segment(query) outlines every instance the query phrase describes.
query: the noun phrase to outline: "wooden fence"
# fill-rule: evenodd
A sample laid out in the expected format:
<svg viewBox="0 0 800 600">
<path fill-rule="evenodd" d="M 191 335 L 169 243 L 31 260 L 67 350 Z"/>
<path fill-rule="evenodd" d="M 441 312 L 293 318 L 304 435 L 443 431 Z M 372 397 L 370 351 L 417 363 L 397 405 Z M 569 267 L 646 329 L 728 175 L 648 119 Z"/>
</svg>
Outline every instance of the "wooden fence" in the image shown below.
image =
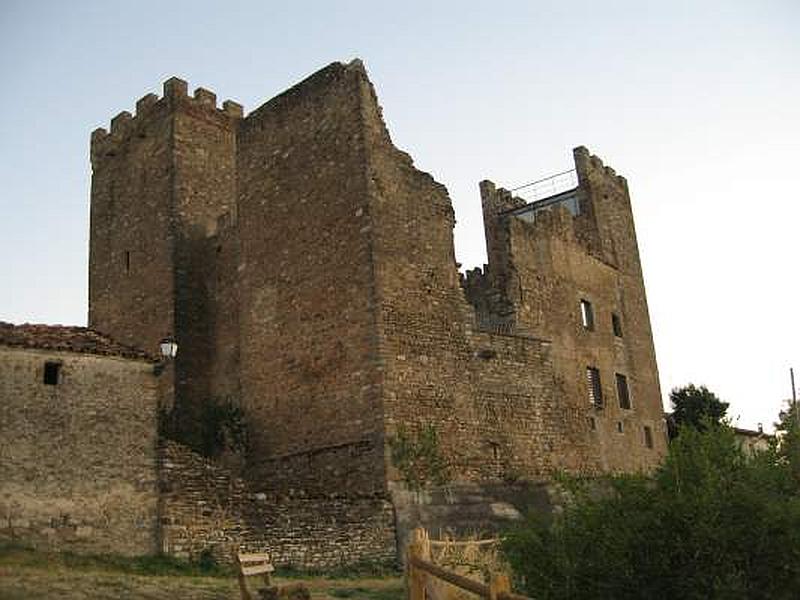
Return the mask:
<svg viewBox="0 0 800 600">
<path fill-rule="evenodd" d="M 503 573 L 492 573 L 489 585 L 453 572 L 431 562 L 431 541 L 426 530 L 422 528 L 418 528 L 413 531 L 407 550 L 407 572 L 408 600 L 427 600 L 428 584 L 432 578 L 439 579 L 487 600 L 531 600 L 530 598 L 512 592 L 508 576 Z M 488 540 L 476 543 L 490 543 Z"/>
</svg>

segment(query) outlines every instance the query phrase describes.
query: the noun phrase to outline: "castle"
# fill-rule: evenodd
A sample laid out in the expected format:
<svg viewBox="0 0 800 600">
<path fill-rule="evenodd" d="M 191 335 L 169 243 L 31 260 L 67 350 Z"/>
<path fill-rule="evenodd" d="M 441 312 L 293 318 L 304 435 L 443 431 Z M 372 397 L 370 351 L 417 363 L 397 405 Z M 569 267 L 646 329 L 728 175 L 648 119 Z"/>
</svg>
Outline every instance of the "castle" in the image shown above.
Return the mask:
<svg viewBox="0 0 800 600">
<path fill-rule="evenodd" d="M 290 563 L 328 565 L 343 555 L 368 558 L 395 556 L 395 541 L 414 522 L 445 525 L 519 508 L 519 490 L 561 471 L 595 473 L 652 469 L 664 455 L 666 444 L 657 369 L 627 182 L 581 146 L 574 151 L 574 184 L 531 203 L 488 181 L 480 182 L 488 257 L 486 267 L 459 274 L 453 243 L 454 212 L 446 190 L 392 144 L 364 66 L 357 61 L 329 65 L 245 116 L 241 106 L 200 88 L 189 96 L 185 80 L 168 79 L 161 98 L 149 93 L 137 102 L 135 116 L 123 111 L 91 136 L 92 176 L 88 331 L 101 331 L 108 341 L 153 355 L 167 333 L 179 343 L 178 357 L 147 386 L 170 416 L 177 442 L 162 439 L 151 459 L 159 487 L 154 493 L 157 545 L 178 554 L 192 544 L 259 543 Z M 247 450 L 236 473 L 192 451 L 206 406 L 225 401 L 240 409 L 247 431 Z M 307 549 L 315 537 L 345 539 L 337 550 L 317 555 Z M 189 516 L 187 506 L 197 502 L 224 508 L 224 520 L 204 509 Z M 427 454 L 406 460 L 418 444 Z M 466 511 L 457 497 L 474 499 Z M 327 530 L 313 529 L 321 518 Z"/>
</svg>

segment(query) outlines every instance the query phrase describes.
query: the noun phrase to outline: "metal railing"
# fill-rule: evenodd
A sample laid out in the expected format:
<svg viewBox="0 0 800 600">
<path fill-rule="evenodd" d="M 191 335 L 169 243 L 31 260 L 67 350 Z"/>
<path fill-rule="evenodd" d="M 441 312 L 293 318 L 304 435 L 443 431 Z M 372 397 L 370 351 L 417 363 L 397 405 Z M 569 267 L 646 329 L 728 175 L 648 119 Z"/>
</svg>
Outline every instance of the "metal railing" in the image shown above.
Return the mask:
<svg viewBox="0 0 800 600">
<path fill-rule="evenodd" d="M 578 179 L 576 170 L 573 168 L 517 187 L 510 190 L 514 195 L 519 197 L 530 203 L 559 194 L 578 187 Z"/>
</svg>

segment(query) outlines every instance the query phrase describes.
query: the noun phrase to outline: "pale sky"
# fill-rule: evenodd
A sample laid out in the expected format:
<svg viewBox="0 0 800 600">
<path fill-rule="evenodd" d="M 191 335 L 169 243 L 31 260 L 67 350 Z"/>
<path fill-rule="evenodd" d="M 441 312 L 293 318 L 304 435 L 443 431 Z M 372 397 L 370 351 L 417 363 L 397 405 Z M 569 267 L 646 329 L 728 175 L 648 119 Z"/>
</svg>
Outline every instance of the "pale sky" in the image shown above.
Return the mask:
<svg viewBox="0 0 800 600">
<path fill-rule="evenodd" d="M 362 57 L 378 93 L 393 140 L 449 190 L 456 212 L 456 254 L 466 269 L 486 261 L 477 183 L 485 177 L 510 188 L 572 167 L 571 148 L 583 144 L 629 180 L 663 391 L 689 383 L 704 384 L 732 405 L 729 413 L 745 428 L 771 424 L 790 392 L 788 368 L 800 369 L 799 280 L 795 262 L 800 201 L 800 1 L 712 1 L 434 2 L 227 2 L 1 1 L 0 6 L 0 282 L 0 320 L 86 325 L 90 134 L 149 91 L 161 94 L 161 83 L 172 74 L 243 104 L 247 112 L 332 61 Z"/>
</svg>

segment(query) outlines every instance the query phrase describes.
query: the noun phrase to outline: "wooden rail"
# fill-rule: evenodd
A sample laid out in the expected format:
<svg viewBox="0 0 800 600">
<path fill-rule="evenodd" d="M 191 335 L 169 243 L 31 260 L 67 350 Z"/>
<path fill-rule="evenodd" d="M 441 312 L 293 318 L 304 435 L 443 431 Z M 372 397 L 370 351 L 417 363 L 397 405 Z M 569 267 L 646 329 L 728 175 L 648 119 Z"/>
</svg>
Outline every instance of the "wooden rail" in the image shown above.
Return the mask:
<svg viewBox="0 0 800 600">
<path fill-rule="evenodd" d="M 499 539 L 495 538 L 491 538 L 493 539 L 460 541 L 452 540 L 429 540 L 428 543 L 433 547 L 465 546 L 476 546 L 491 545 L 499 543 Z"/>
<path fill-rule="evenodd" d="M 449 571 L 441 567 L 417 557 L 413 556 L 409 556 L 408 560 L 413 569 L 418 569 L 472 593 L 484 598 L 489 598 L 489 586 L 461 575 Z"/>
<path fill-rule="evenodd" d="M 439 579 L 487 600 L 532 600 L 525 596 L 511 592 L 509 577 L 505 574 L 499 573 L 492 574 L 488 585 L 453 572 L 431 562 L 430 551 L 432 545 L 445 545 L 430 540 L 426 531 L 422 528 L 418 528 L 413 531 L 407 552 L 407 570 L 408 600 L 426 600 L 426 589 L 429 578 L 433 577 Z M 496 543 L 498 540 L 485 540 L 484 543 Z"/>
</svg>

